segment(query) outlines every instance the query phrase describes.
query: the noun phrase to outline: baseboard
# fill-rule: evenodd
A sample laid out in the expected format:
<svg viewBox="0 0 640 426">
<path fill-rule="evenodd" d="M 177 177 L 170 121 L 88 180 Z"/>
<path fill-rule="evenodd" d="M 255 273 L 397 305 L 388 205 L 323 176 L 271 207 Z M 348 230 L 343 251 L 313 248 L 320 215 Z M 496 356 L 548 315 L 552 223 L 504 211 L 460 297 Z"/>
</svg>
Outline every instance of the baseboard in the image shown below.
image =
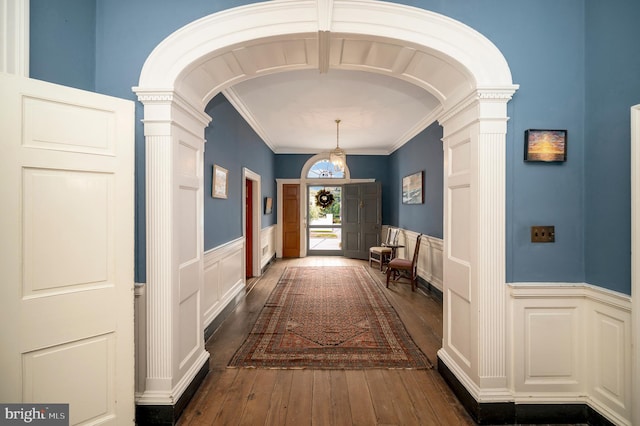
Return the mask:
<svg viewBox="0 0 640 426">
<path fill-rule="evenodd" d="M 262 268 L 261 271 L 261 275 L 265 273 L 268 268 L 276 261 L 276 256 L 275 252 L 272 256 L 265 264 Z"/>
<path fill-rule="evenodd" d="M 417 278 L 417 284 L 418 288 L 419 288 L 433 296 L 437 299 L 442 302 L 443 300 L 443 295 L 442 291 L 421 277 L 419 275 Z"/>
<path fill-rule="evenodd" d="M 579 403 L 537 404 L 517 404 L 513 402 L 482 403 L 475 400 L 475 399 L 442 360 L 438 356 L 437 365 L 438 371 L 444 379 L 475 422 L 480 425 L 523 424 L 586 424 L 596 426 L 612 426 L 615 425 L 588 405 Z"/>
<path fill-rule="evenodd" d="M 227 304 L 213 320 L 205 327 L 204 332 L 204 342 L 208 341 L 209 339 L 226 318 L 231 314 L 238 304 L 245 296 L 245 291 L 243 290 L 231 301 Z"/>
<path fill-rule="evenodd" d="M 142 426 L 149 425 L 172 426 L 176 424 L 178 419 L 209 372 L 209 363 L 207 360 L 203 365 L 176 403 L 173 405 L 136 405 L 136 425 Z"/>
</svg>

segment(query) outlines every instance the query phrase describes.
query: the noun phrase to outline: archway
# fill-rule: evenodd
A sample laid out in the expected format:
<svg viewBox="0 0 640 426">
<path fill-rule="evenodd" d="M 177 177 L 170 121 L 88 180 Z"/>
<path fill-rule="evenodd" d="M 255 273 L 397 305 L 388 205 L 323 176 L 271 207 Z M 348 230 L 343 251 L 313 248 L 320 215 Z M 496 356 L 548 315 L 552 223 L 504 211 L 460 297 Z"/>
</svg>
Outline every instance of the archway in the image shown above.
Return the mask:
<svg viewBox="0 0 640 426">
<path fill-rule="evenodd" d="M 235 8 L 202 18 L 173 33 L 154 50 L 145 63 L 136 92 L 144 107 L 147 180 L 147 274 L 148 280 L 146 389 L 137 402 L 142 405 L 174 405 L 205 364 L 208 357 L 202 339 L 180 340 L 180 328 L 192 323 L 199 334 L 203 324 L 190 303 L 202 288 L 202 166 L 204 130 L 210 119 L 203 111 L 207 101 L 223 89 L 243 80 L 270 73 L 312 68 L 325 72 L 329 69 L 364 70 L 407 80 L 433 94 L 442 103 L 436 117 L 444 129 L 445 168 L 444 343 L 439 358 L 477 401 L 509 401 L 506 330 L 505 251 L 505 165 L 506 104 L 518 87 L 513 85 L 509 68 L 501 52 L 487 39 L 461 22 L 417 8 L 378 1 L 303 0 L 266 2 Z M 346 46 L 353 55 L 331 55 L 331 45 Z M 361 55 L 363 51 L 384 50 L 385 55 Z"/>
</svg>

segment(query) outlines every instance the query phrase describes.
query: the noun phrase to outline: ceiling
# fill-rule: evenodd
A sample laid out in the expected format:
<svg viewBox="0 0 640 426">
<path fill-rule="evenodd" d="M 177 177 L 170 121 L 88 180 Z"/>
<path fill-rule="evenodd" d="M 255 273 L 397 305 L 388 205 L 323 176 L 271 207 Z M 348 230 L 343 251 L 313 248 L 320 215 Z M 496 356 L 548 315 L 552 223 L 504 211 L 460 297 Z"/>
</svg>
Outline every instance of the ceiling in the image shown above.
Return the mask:
<svg viewBox="0 0 640 426">
<path fill-rule="evenodd" d="M 386 155 L 399 148 L 433 122 L 440 105 L 439 101 L 424 89 L 400 79 L 372 72 L 329 69 L 325 74 L 316 69 L 308 69 L 270 74 L 241 82 L 222 92 L 256 132 L 275 153 L 320 153 L 335 148 L 337 136 L 335 119 L 340 119 L 339 130 L 339 145 L 350 154 Z"/>
</svg>

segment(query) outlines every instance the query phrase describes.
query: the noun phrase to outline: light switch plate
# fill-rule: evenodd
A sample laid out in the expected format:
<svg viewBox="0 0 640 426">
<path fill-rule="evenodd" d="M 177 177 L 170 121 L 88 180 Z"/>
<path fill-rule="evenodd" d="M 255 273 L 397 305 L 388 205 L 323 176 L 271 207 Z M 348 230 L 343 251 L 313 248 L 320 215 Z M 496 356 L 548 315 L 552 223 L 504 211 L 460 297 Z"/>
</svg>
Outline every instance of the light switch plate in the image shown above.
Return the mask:
<svg viewBox="0 0 640 426">
<path fill-rule="evenodd" d="M 531 226 L 531 242 L 538 243 L 544 243 L 555 242 L 555 226 Z"/>
</svg>

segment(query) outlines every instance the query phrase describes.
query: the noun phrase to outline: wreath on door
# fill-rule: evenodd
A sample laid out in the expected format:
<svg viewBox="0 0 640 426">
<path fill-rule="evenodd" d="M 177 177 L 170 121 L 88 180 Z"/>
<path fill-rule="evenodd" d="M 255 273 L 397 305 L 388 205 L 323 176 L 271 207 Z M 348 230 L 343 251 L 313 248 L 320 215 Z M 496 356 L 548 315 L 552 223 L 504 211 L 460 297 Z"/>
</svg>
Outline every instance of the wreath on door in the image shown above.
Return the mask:
<svg viewBox="0 0 640 426">
<path fill-rule="evenodd" d="M 322 189 L 317 192 L 315 196 L 316 202 L 316 206 L 323 207 L 321 208 L 326 208 L 332 205 L 334 201 L 334 197 L 332 193 L 330 191 L 323 189 Z"/>
</svg>

